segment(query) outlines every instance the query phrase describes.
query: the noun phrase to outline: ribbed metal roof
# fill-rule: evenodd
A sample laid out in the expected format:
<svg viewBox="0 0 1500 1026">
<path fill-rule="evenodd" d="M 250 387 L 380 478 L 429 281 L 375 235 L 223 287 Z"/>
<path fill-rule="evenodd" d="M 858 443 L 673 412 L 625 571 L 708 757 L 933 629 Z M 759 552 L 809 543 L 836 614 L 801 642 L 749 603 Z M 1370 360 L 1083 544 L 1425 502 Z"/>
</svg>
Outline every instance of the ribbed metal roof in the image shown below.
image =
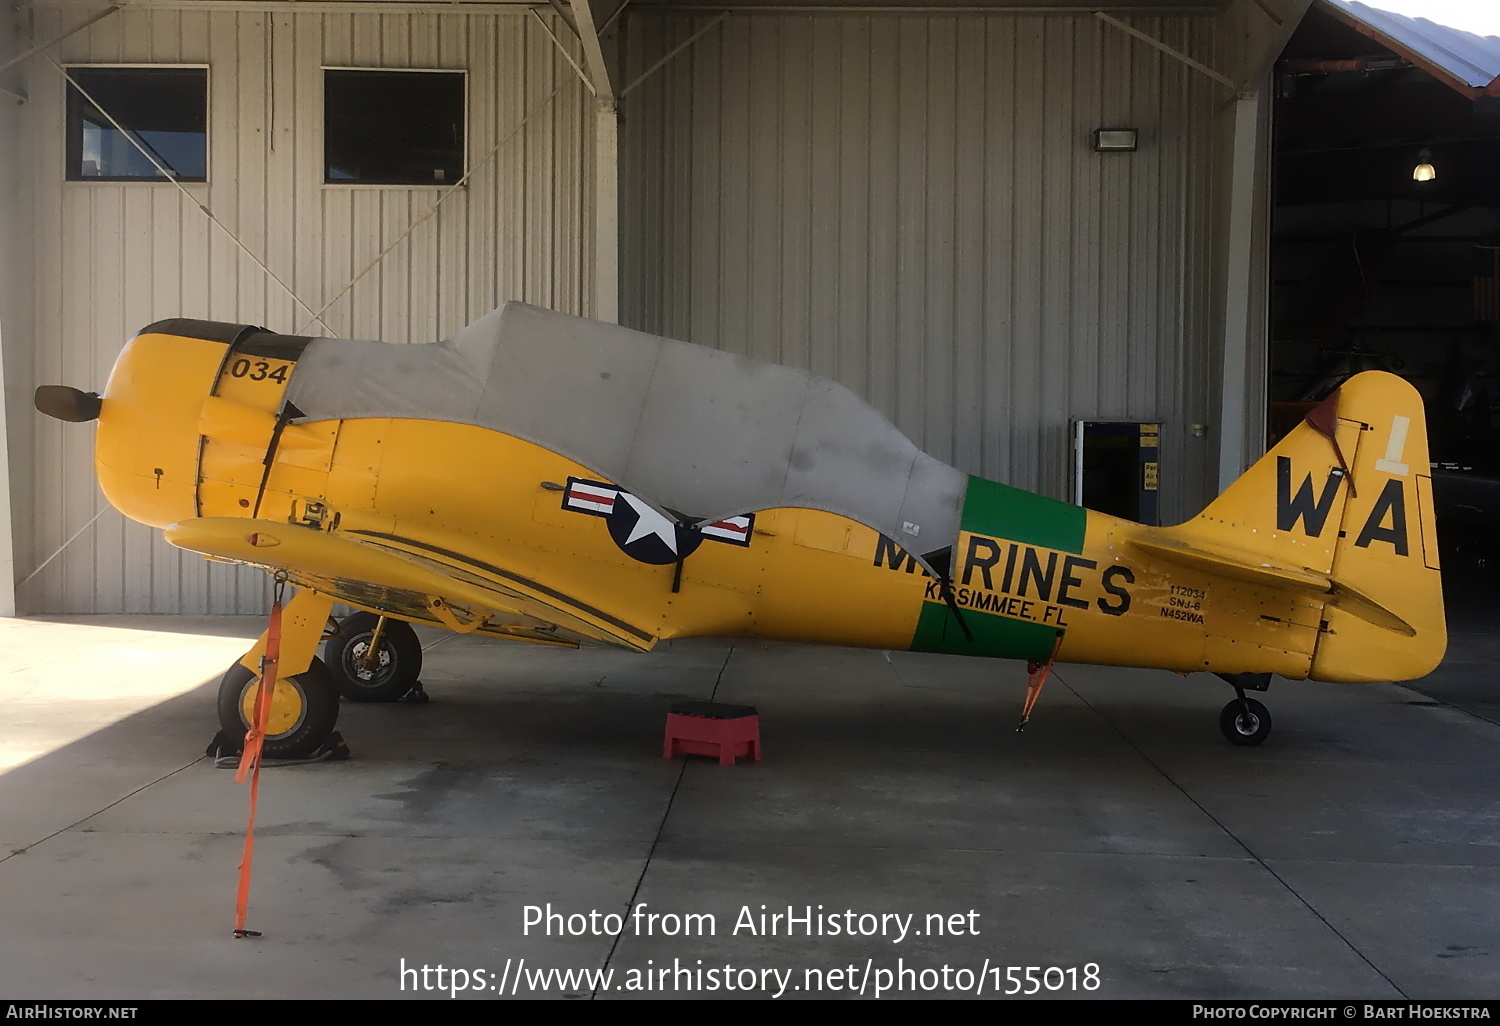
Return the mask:
<svg viewBox="0 0 1500 1026">
<path fill-rule="evenodd" d="M 1363 25 L 1390 47 L 1434 68 L 1473 90 L 1493 91 L 1500 87 L 1500 4 L 1482 0 L 1424 0 L 1319 0 L 1336 13 L 1340 12 Z M 1422 16 L 1412 16 L 1411 11 L 1422 11 Z"/>
</svg>

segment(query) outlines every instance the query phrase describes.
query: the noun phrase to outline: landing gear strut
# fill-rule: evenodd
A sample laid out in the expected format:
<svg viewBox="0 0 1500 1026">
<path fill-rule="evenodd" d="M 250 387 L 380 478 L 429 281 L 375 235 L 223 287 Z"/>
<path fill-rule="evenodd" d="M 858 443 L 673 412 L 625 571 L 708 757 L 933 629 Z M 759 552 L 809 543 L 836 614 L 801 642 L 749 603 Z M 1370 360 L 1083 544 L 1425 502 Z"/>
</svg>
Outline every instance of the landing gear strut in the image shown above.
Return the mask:
<svg viewBox="0 0 1500 1026">
<path fill-rule="evenodd" d="M 421 642 L 408 622 L 358 611 L 344 618 L 324 645 L 323 660 L 331 672 L 340 693 L 351 701 L 366 702 L 394 702 L 420 693 L 423 697 L 417 701 L 426 701 L 418 678 L 423 664 Z"/>
<path fill-rule="evenodd" d="M 313 755 L 333 738 L 339 707 L 337 688 L 327 669 L 314 655 L 333 600 L 329 597 L 304 588 L 291 599 L 277 623 L 279 652 L 276 658 L 277 669 L 262 752 L 267 759 L 302 759 Z M 229 668 L 220 683 L 217 707 L 222 733 L 229 750 L 238 750 L 253 722 L 263 656 L 267 655 L 271 632 L 270 627 L 243 658 Z"/>
<path fill-rule="evenodd" d="M 1260 745 L 1270 734 L 1272 726 L 1270 713 L 1264 704 L 1246 696 L 1245 689 L 1264 691 L 1268 689 L 1271 674 L 1217 674 L 1236 689 L 1237 698 L 1229 702 L 1220 713 L 1220 730 L 1231 743 L 1242 746 Z"/>
</svg>

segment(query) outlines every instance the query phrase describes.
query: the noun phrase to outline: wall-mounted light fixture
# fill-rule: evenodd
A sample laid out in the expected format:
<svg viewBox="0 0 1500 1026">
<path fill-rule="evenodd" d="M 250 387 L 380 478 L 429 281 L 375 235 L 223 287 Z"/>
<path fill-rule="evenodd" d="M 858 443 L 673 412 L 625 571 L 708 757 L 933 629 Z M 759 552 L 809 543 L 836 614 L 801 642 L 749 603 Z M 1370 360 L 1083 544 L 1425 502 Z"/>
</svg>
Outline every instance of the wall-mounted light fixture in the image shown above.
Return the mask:
<svg viewBox="0 0 1500 1026">
<path fill-rule="evenodd" d="M 1436 176 L 1434 166 L 1430 163 L 1431 155 L 1429 149 L 1423 148 L 1419 154 L 1419 162 L 1412 171 L 1412 179 L 1417 182 L 1425 182 L 1434 180 Z"/>
<path fill-rule="evenodd" d="M 1101 128 L 1094 131 L 1093 136 L 1093 149 L 1098 152 L 1133 152 L 1137 150 L 1138 130 L 1123 128 Z"/>
</svg>

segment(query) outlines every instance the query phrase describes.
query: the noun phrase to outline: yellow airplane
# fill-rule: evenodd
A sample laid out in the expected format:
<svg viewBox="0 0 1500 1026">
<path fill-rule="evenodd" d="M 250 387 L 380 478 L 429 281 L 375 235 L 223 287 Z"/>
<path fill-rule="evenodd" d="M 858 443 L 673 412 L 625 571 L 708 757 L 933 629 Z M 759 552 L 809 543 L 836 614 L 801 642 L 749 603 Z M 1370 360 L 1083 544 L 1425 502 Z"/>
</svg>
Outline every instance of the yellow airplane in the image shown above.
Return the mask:
<svg viewBox="0 0 1500 1026">
<path fill-rule="evenodd" d="M 1270 713 L 1244 690 L 1264 690 L 1271 676 L 1349 682 L 1415 679 L 1436 667 L 1446 643 L 1424 417 L 1420 395 L 1399 377 L 1372 371 L 1351 378 L 1196 518 L 1172 528 L 1139 525 L 962 473 L 920 452 L 882 416 L 837 383 L 802 372 L 512 302 L 439 344 L 413 345 L 284 336 L 249 326 L 180 319 L 153 323 L 127 342 L 101 396 L 60 385 L 37 389 L 36 407 L 65 421 L 97 421 L 96 473 L 110 503 L 183 549 L 263 569 L 299 588 L 288 609 L 265 754 L 301 758 L 333 732 L 339 698 L 392 701 L 415 686 L 422 652 L 411 622 L 549 646 L 601 642 L 645 652 L 663 638 L 730 636 L 1028 660 L 1036 689 L 1052 661 L 1215 672 L 1236 688 L 1220 722 L 1230 742 L 1257 745 L 1270 733 Z M 232 738 L 248 727 L 265 635 L 220 684 L 220 723 Z M 335 602 L 360 610 L 326 631 Z"/>
</svg>

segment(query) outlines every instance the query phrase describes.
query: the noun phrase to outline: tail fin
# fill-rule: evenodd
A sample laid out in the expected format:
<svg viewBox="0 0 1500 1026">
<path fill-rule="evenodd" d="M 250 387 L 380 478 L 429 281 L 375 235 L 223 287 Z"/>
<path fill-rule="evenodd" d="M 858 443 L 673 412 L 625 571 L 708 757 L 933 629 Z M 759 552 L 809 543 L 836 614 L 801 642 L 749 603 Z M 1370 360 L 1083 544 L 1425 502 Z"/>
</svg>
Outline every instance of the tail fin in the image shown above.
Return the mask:
<svg viewBox="0 0 1500 1026">
<path fill-rule="evenodd" d="M 1308 676 L 1329 681 L 1407 680 L 1429 673 L 1443 657 L 1446 639 L 1424 412 L 1420 396 L 1410 384 L 1395 375 L 1372 370 L 1349 379 L 1193 521 L 1160 533 L 1161 555 L 1213 563 L 1216 571 L 1258 582 L 1326 593 L 1322 624 Z"/>
</svg>

